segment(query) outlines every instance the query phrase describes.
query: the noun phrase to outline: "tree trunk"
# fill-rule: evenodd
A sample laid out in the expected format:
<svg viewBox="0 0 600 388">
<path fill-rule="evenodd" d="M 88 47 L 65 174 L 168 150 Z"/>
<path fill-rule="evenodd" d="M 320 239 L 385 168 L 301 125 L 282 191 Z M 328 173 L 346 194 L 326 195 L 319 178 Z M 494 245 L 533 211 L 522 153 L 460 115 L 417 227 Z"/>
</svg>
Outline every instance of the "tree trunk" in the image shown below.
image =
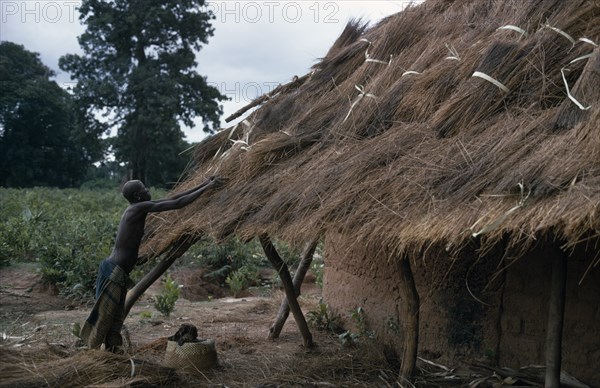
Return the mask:
<svg viewBox="0 0 600 388">
<path fill-rule="evenodd" d="M 562 335 L 564 319 L 565 299 L 566 288 L 567 258 L 563 251 L 558 248 L 552 252 L 552 275 L 550 295 L 546 345 L 546 363 L 545 388 L 556 388 L 560 387 L 561 354 Z"/>
<path fill-rule="evenodd" d="M 192 245 L 201 238 L 199 237 L 182 236 L 172 247 L 171 249 L 160 262 L 137 283 L 127 294 L 125 305 L 125 316 L 127 316 L 134 304 L 139 298 L 157 279 L 161 277 L 164 273 L 174 262 L 177 259 L 187 251 L 191 245 Z"/>
<path fill-rule="evenodd" d="M 305 275 L 310 267 L 315 250 L 317 246 L 318 240 L 307 244 L 302 254 L 300 263 L 293 279 L 293 285 L 296 297 L 300 295 L 301 288 Z M 269 339 L 274 339 L 278 338 L 285 323 L 289 315 L 290 310 L 287 297 L 284 297 L 274 322 L 269 330 Z"/>
<path fill-rule="evenodd" d="M 408 258 L 400 258 L 398 265 L 398 269 L 400 276 L 400 289 L 404 303 L 404 309 L 403 314 L 405 318 L 405 340 L 400 373 L 400 379 L 406 382 L 412 379 L 416 366 L 418 346 L 419 324 L 419 312 L 420 302 L 409 260 Z"/>
<path fill-rule="evenodd" d="M 299 304 L 297 300 L 292 279 L 287 266 L 283 261 L 279 255 L 271 241 L 267 235 L 262 235 L 260 238 L 260 242 L 268 259 L 277 271 L 283 284 L 287 300 L 291 311 L 295 319 L 303 339 L 305 348 L 308 349 L 313 347 L 312 335 L 311 334 Z"/>
</svg>

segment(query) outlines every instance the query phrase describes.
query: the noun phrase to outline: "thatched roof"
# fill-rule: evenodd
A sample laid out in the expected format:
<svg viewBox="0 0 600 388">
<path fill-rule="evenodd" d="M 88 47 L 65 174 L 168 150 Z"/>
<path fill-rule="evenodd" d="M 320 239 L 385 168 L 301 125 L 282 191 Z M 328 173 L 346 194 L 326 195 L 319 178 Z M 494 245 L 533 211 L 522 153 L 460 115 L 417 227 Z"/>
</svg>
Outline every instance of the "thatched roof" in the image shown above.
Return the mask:
<svg viewBox="0 0 600 388">
<path fill-rule="evenodd" d="M 600 2 L 596 0 L 431 0 L 384 19 L 372 28 L 352 21 L 312 72 L 281 88 L 240 124 L 207 139 L 196 147 L 197 170 L 176 190 L 188 188 L 214 174 L 228 178 L 227 183 L 184 209 L 149 219 L 152 232 L 143 246 L 146 252 L 160 253 L 182 235 L 207 234 L 219 239 L 234 235 L 244 239 L 265 233 L 293 243 L 305 242 L 331 232 L 342 233 L 352 243 L 403 250 L 438 245 L 458 249 L 476 237 L 482 243 L 493 243 L 509 235 L 512 247 L 526 244 L 547 233 L 570 245 L 600 237 Z"/>
</svg>

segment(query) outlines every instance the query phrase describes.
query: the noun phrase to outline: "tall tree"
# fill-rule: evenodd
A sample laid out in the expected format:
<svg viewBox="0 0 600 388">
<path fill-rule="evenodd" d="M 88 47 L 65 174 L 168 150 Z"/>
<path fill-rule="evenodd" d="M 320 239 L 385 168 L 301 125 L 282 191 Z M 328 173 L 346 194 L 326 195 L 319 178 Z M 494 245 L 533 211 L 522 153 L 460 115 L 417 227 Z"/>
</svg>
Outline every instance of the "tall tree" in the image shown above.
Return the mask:
<svg viewBox="0 0 600 388">
<path fill-rule="evenodd" d="M 91 163 L 101 158 L 101 150 L 97 135 L 88 133 L 80 126 L 77 113 L 74 109 L 72 97 L 55 82 L 49 79 L 53 75 L 52 71 L 41 62 L 39 54 L 28 51 L 22 46 L 8 41 L 0 42 L 0 186 L 22 187 L 43 186 L 70 187 L 80 185 Z"/>
<path fill-rule="evenodd" d="M 78 82 L 74 92 L 91 112 L 102 112 L 109 126 L 117 128 L 117 139 L 113 142 L 116 159 L 126 163 L 134 178 L 143 180 L 148 184 L 163 184 L 165 176 L 176 178 L 179 171 L 155 173 L 166 166 L 178 165 L 184 135 L 180 127 L 181 122 L 190 127 L 194 126 L 193 118 L 200 116 L 204 123 L 204 131 L 211 132 L 213 127 L 218 125 L 222 108 L 218 102 L 226 99 L 217 89 L 207 84 L 206 78 L 194 71 L 197 66 L 194 50 L 199 51 L 213 33 L 210 21 L 215 16 L 207 10 L 203 10 L 204 0 L 82 0 L 79 19 L 88 27 L 78 40 L 85 55 L 66 55 L 60 59 L 60 68 L 70 72 Z M 94 115 L 87 114 L 88 120 L 94 121 Z"/>
</svg>

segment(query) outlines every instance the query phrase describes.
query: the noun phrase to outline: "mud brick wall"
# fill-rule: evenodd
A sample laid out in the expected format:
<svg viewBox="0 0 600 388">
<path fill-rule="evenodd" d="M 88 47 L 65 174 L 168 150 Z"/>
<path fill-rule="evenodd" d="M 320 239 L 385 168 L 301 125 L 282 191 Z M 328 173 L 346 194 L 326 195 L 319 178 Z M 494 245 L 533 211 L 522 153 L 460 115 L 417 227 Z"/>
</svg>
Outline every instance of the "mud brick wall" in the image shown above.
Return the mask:
<svg viewBox="0 0 600 388">
<path fill-rule="evenodd" d="M 465 356 L 474 358 L 495 357 L 499 340 L 497 330 L 500 308 L 498 303 L 486 306 L 474 299 L 465 286 L 468 279 L 470 289 L 480 299 L 487 302 L 499 300 L 499 284 L 491 284 L 486 291 L 482 291 L 491 276 L 496 270 L 496 263 L 477 262 L 468 256 L 460 257 L 453 262 L 446 257 L 430 254 L 426 257 L 413 259 L 411 263 L 421 303 L 420 316 L 419 355 L 427 359 L 445 362 L 457 357 Z M 390 260 L 386 251 L 375 252 L 369 249 L 345 252 L 343 238 L 327 236 L 324 253 L 325 267 L 323 298 L 337 314 L 344 318 L 348 326 L 353 324 L 348 312 L 360 306 L 365 310 L 368 328 L 375 331 L 379 340 L 395 345 L 400 354 L 403 344 L 402 317 L 402 299 L 398 285 L 399 278 L 395 258 Z"/>
<path fill-rule="evenodd" d="M 421 299 L 419 356 L 439 362 L 448 362 L 465 357 L 495 362 L 502 366 L 517 368 L 523 366 L 544 364 L 549 292 L 551 273 L 551 250 L 540 248 L 514 262 L 504 261 L 510 265 L 506 271 L 498 271 L 502 252 L 498 249 L 489 253 L 485 260 L 476 260 L 473 252 L 451 259 L 440 250 L 433 250 L 424 257 L 411 259 L 416 285 Z M 402 298 L 398 286 L 399 279 L 395 258 L 390 258 L 386 251 L 370 249 L 347 251 L 342 236 L 328 236 L 325 243 L 325 270 L 323 296 L 330 308 L 344 319 L 348 328 L 353 326 L 348 312 L 361 306 L 365 311 L 368 328 L 376 332 L 378 340 L 394 346 L 398 351 L 402 349 Z M 569 260 L 567 295 L 563 341 L 563 369 L 591 386 L 600 386 L 600 319 L 600 268 L 590 269 L 582 283 L 578 284 L 589 265 L 595 251 L 575 251 Z"/>
<path fill-rule="evenodd" d="M 550 292 L 552 252 L 546 249 L 537 249 L 512 265 L 506 273 L 502 305 L 504 311 L 501 318 L 500 364 L 515 368 L 531 364 L 545 365 L 545 349 L 548 303 Z M 592 261 L 591 252 L 586 253 L 579 249 L 568 259 L 567 288 L 563 334 L 562 369 L 593 386 L 600 386 L 600 308 L 600 268 L 592 269 L 585 274 Z"/>
</svg>

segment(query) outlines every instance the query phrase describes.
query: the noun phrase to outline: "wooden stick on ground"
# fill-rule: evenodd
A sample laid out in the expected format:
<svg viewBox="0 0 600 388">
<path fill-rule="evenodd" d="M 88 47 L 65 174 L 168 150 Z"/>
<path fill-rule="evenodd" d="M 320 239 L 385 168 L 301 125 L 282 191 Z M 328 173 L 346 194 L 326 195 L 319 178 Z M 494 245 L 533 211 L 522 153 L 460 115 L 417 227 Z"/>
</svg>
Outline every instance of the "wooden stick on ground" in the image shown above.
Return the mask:
<svg viewBox="0 0 600 388">
<path fill-rule="evenodd" d="M 549 305 L 549 309 L 546 344 L 546 365 L 545 388 L 556 388 L 560 387 L 561 356 L 563 323 L 564 323 L 564 315 L 567 272 L 567 255 L 558 247 L 552 253 L 552 276 Z"/>
<path fill-rule="evenodd" d="M 300 295 L 301 288 L 305 275 L 310 267 L 315 250 L 317 246 L 318 240 L 307 244 L 301 256 L 301 259 L 293 279 L 293 285 L 296 297 Z M 268 339 L 274 339 L 278 338 L 285 323 L 289 315 L 290 310 L 287 297 L 284 297 L 280 306 L 279 310 L 273 323 L 269 329 Z"/>
<path fill-rule="evenodd" d="M 278 273 L 283 284 L 287 300 L 291 311 L 295 319 L 303 339 L 305 348 L 309 349 L 314 346 L 311 333 L 310 332 L 306 321 L 297 300 L 292 279 L 287 266 L 283 261 L 272 243 L 270 239 L 267 235 L 262 235 L 259 239 L 265 253 L 267 257 Z"/>
</svg>

